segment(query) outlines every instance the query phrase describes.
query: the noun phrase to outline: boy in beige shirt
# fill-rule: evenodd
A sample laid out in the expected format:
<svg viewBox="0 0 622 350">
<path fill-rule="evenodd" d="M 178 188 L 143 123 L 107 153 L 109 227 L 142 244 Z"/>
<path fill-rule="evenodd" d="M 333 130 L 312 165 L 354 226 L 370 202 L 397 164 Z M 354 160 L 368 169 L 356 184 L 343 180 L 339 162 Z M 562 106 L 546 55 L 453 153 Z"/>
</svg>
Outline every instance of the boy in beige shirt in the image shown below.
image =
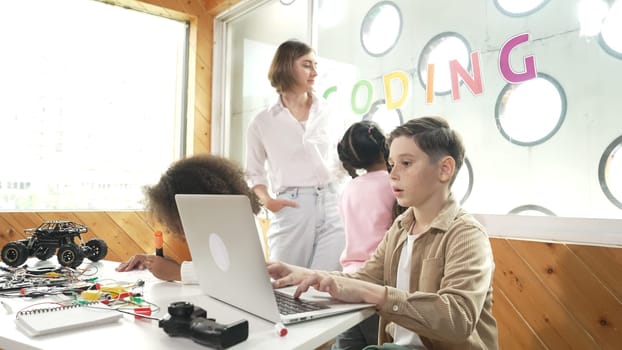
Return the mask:
<svg viewBox="0 0 622 350">
<path fill-rule="evenodd" d="M 484 228 L 474 217 L 462 210 L 451 194 L 450 188 L 464 160 L 464 147 L 458 134 L 452 130 L 444 119 L 437 117 L 424 117 L 411 120 L 392 131 L 388 140 L 390 147 L 389 163 L 392 168 L 390 175 L 392 189 L 400 206 L 408 207 L 407 211 L 397 218 L 370 259 L 355 273 L 328 273 L 275 262 L 267 265 L 275 287 L 298 285 L 296 293 L 300 295 L 310 287 L 330 293 L 334 298 L 348 302 L 363 302 L 375 304 L 380 317 L 379 340 L 380 347 L 367 347 L 371 349 L 498 349 L 496 322 L 492 314 L 492 286 L 494 263 L 489 240 Z"/>
</svg>

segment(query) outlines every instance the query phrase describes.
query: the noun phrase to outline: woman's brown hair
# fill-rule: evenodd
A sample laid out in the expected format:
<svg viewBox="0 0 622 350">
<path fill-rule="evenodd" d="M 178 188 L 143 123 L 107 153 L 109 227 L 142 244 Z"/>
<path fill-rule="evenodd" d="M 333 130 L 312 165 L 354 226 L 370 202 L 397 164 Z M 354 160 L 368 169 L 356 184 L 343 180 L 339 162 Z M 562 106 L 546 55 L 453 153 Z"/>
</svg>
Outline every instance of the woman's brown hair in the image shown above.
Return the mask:
<svg viewBox="0 0 622 350">
<path fill-rule="evenodd" d="M 299 58 L 313 51 L 307 44 L 297 40 L 288 40 L 279 46 L 274 56 L 268 73 L 268 77 L 272 85 L 276 90 L 280 94 L 291 89 L 296 83 L 294 73 L 294 62 Z"/>
</svg>

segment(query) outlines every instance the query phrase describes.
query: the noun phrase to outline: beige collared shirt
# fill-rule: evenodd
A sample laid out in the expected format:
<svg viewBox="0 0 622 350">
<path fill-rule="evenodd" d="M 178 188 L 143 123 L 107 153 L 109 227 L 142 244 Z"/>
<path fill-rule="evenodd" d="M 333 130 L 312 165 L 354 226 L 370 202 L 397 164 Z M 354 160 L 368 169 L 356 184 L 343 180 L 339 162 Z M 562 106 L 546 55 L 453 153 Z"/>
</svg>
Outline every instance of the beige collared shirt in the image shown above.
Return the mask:
<svg viewBox="0 0 622 350">
<path fill-rule="evenodd" d="M 415 219 L 412 208 L 397 218 L 372 256 L 357 272 L 347 276 L 386 286 L 388 299 L 380 311 L 379 343 L 389 342 L 394 324 L 398 324 L 417 333 L 426 347 L 432 349 L 498 349 L 498 336 L 496 322 L 492 314 L 492 286 L 494 263 L 490 242 L 483 226 L 471 215 L 465 212 L 451 196 L 428 230 L 422 233 L 413 244 L 409 291 L 396 288 L 397 270 L 401 252 L 407 239 L 409 229 Z"/>
</svg>

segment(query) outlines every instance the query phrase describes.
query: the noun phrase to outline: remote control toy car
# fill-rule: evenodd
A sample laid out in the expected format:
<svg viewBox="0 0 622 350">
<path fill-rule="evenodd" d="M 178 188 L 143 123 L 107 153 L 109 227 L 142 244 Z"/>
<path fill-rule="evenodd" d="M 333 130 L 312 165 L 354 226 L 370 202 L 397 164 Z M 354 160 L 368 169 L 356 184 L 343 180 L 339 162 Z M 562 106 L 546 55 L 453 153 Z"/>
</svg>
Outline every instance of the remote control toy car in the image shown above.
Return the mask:
<svg viewBox="0 0 622 350">
<path fill-rule="evenodd" d="M 47 260 L 56 254 L 60 265 L 74 268 L 80 265 L 83 261 L 85 257 L 94 262 L 101 260 L 106 256 L 108 249 L 107 245 L 104 240 L 97 238 L 91 239 L 84 244 L 82 239 L 81 234 L 88 232 L 87 226 L 68 221 L 46 221 L 36 228 L 25 229 L 24 232 L 31 237 L 7 243 L 2 249 L 1 254 L 1 258 L 4 263 L 13 267 L 17 267 L 25 263 L 28 258 L 33 256 L 41 260 Z"/>
</svg>

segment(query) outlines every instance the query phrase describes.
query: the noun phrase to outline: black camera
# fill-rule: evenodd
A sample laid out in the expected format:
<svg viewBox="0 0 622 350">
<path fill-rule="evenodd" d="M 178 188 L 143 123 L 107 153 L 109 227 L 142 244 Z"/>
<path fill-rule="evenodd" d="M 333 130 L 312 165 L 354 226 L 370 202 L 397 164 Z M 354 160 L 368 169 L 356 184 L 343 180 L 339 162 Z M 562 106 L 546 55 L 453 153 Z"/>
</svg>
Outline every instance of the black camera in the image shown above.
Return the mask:
<svg viewBox="0 0 622 350">
<path fill-rule="evenodd" d="M 219 324 L 213 319 L 206 318 L 206 310 L 187 302 L 174 302 L 169 305 L 168 309 L 169 315 L 159 321 L 159 325 L 170 337 L 186 337 L 191 338 L 194 342 L 217 349 L 225 349 L 244 341 L 248 338 L 248 320 L 242 320 L 226 325 Z"/>
</svg>

